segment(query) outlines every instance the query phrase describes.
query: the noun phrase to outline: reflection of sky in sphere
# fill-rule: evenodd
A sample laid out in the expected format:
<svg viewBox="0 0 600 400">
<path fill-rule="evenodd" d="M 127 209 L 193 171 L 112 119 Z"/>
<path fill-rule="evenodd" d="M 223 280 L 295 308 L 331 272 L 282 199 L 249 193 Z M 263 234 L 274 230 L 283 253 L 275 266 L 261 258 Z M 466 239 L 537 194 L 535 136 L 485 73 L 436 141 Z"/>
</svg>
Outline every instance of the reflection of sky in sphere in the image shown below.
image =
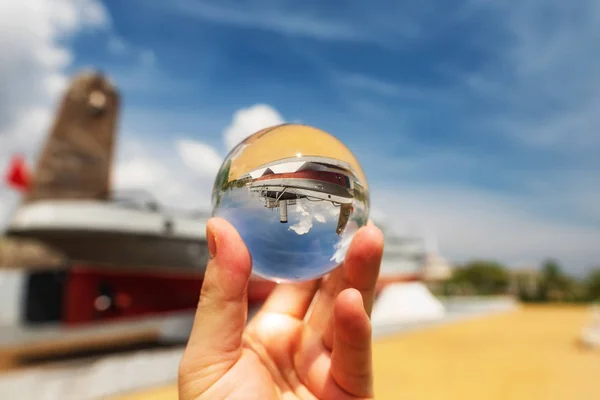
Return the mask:
<svg viewBox="0 0 600 400">
<path fill-rule="evenodd" d="M 265 200 L 254 193 L 250 193 L 247 188 L 235 188 L 224 193 L 219 207 L 214 215 L 228 220 L 238 231 L 252 255 L 254 273 L 263 277 L 276 280 L 304 280 L 321 276 L 336 267 L 343 258 L 356 227 L 356 222 L 349 222 L 347 231 L 338 236 L 336 230 L 340 209 L 327 201 L 298 200 L 297 205 L 288 205 L 288 223 L 280 223 L 279 208 L 271 209 L 265 207 Z M 359 206 L 359 212 L 364 210 Z"/>
</svg>

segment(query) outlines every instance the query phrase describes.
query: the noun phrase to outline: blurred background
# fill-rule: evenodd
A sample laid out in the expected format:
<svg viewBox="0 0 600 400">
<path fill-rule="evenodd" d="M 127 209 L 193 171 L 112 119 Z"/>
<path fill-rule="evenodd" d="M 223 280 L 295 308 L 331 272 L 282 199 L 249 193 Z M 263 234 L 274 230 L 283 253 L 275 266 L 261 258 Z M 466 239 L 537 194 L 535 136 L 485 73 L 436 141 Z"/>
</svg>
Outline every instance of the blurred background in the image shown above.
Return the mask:
<svg viewBox="0 0 600 400">
<path fill-rule="evenodd" d="M 386 247 L 373 317 L 377 399 L 500 398 L 597 399 L 600 370 L 600 152 L 600 3 L 590 0 L 575 2 L 533 0 L 514 3 L 491 0 L 331 2 L 173 0 L 169 1 L 2 0 L 0 11 L 0 230 L 0 395 L 1 399 L 176 398 L 177 367 L 200 290 L 206 258 L 205 223 L 211 212 L 211 186 L 224 157 L 238 142 L 259 129 L 289 121 L 316 126 L 341 139 L 358 157 L 369 182 L 373 220 L 385 231 Z M 253 277 L 250 293 L 252 310 L 259 306 L 274 285 Z"/>
</svg>

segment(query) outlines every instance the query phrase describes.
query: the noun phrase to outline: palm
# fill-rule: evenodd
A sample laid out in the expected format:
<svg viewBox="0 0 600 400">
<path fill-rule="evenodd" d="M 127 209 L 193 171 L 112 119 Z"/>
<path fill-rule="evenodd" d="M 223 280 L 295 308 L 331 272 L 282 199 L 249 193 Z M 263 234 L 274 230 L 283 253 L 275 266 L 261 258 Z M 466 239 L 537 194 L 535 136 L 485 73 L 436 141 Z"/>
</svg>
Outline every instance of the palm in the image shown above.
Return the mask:
<svg viewBox="0 0 600 400">
<path fill-rule="evenodd" d="M 198 331 L 211 330 L 209 314 L 204 314 L 205 325 L 195 327 L 180 367 L 180 398 L 211 399 L 352 399 L 372 397 L 370 338 L 370 313 L 382 249 L 367 238 L 366 245 L 354 244 L 349 251 L 346 263 L 325 279 L 301 284 L 282 284 L 275 289 L 258 313 L 245 328 L 238 324 L 246 319 L 246 311 L 242 311 L 243 319 L 232 319 L 218 332 L 222 337 L 229 328 L 244 332 L 235 340 L 215 340 L 202 343 L 193 341 L 192 337 L 202 338 Z M 240 302 L 248 306 L 244 298 Z"/>
<path fill-rule="evenodd" d="M 298 378 L 298 373 L 294 366 L 294 360 L 297 354 L 303 355 L 303 350 L 296 351 L 296 347 L 300 342 L 303 330 L 302 321 L 291 317 L 275 313 L 269 313 L 258 317 L 253 328 L 246 330 L 243 340 L 243 348 L 241 356 L 231 369 L 222 377 L 223 387 L 229 387 L 228 382 L 237 382 L 241 384 L 230 394 L 232 398 L 244 398 L 244 394 L 253 393 L 257 399 L 274 399 L 315 398 L 310 391 Z M 263 328 L 271 325 L 272 320 L 278 323 L 269 329 Z"/>
</svg>

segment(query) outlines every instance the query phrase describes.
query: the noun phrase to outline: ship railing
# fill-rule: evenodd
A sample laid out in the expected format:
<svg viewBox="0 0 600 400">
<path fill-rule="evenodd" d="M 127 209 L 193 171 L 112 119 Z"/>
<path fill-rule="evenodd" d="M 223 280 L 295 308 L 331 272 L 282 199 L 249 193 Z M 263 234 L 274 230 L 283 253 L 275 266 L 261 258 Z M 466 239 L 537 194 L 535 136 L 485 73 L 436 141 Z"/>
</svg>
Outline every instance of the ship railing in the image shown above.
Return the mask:
<svg viewBox="0 0 600 400">
<path fill-rule="evenodd" d="M 154 213 L 163 214 L 166 216 L 179 216 L 194 219 L 207 219 L 211 217 L 211 212 L 204 210 L 184 209 L 165 205 L 160 203 L 152 193 L 144 190 L 124 190 L 117 192 L 113 192 L 109 200 L 110 202 L 126 208 L 148 211 Z"/>
</svg>

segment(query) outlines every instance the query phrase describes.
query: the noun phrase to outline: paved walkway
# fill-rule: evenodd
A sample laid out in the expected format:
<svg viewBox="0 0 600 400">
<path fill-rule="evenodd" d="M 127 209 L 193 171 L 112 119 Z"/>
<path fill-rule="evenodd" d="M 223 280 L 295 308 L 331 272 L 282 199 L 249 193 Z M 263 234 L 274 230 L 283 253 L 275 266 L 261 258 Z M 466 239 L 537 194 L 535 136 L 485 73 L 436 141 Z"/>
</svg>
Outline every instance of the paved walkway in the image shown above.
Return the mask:
<svg viewBox="0 0 600 400">
<path fill-rule="evenodd" d="M 600 392 L 600 352 L 587 351 L 577 345 L 578 334 L 589 318 L 589 309 L 582 307 L 542 307 L 526 307 L 511 312 L 465 320 L 455 323 L 378 339 L 374 346 L 374 364 L 376 379 L 376 396 L 377 400 L 482 399 L 490 400 L 523 399 L 566 400 L 597 400 Z M 164 400 L 177 398 L 176 387 L 172 384 L 157 389 L 119 397 L 120 400 Z"/>
<path fill-rule="evenodd" d="M 58 342 L 68 346 L 86 340 L 83 344 L 90 344 L 95 340 L 108 341 L 113 334 L 115 342 L 126 333 L 130 335 L 132 342 L 146 335 L 151 335 L 158 328 L 170 336 L 176 332 L 181 333 L 191 326 L 191 315 L 167 316 L 161 325 L 159 320 L 136 321 L 129 324 L 112 324 L 81 330 L 64 331 L 55 327 L 46 327 L 41 330 L 17 329 L 0 329 L 0 333 L 4 346 L 0 348 L 0 360 L 5 360 L 4 365 L 0 365 L 0 398 L 11 398 L 45 400 L 76 400 L 100 398 L 166 384 L 175 381 L 182 348 L 143 350 L 56 362 L 36 366 L 15 368 L 10 362 L 10 353 L 39 353 L 56 348 Z M 514 302 L 501 299 L 483 301 L 474 299 L 448 303 L 446 315 L 440 319 L 408 322 L 404 319 L 386 318 L 374 321 L 374 340 L 407 331 L 423 329 L 463 319 L 513 309 Z"/>
</svg>

